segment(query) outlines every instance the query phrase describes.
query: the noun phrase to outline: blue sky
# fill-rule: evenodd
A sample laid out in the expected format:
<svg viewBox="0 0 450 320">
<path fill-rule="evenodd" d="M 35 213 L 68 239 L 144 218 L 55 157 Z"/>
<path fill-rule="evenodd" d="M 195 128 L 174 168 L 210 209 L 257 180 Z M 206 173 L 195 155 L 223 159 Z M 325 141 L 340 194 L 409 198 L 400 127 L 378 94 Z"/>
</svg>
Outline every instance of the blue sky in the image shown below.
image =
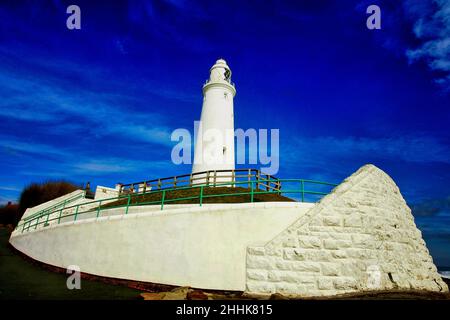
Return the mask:
<svg viewBox="0 0 450 320">
<path fill-rule="evenodd" d="M 170 133 L 177 128 L 193 129 L 193 121 L 199 119 L 201 108 L 201 87 L 208 76 L 208 70 L 217 58 L 224 57 L 231 67 L 237 90 L 235 101 L 235 126 L 241 128 L 280 128 L 280 177 L 318 179 L 337 183 L 366 163 L 373 163 L 391 175 L 414 210 L 416 220 L 438 265 L 450 265 L 450 2 L 441 0 L 369 1 L 180 1 L 2 1 L 0 10 L 0 201 L 16 200 L 23 186 L 31 182 L 63 178 L 79 183 L 110 185 L 190 172 L 190 165 L 175 166 L 170 159 L 171 148 Z M 366 29 L 366 8 L 371 4 L 379 4 L 382 14 L 382 30 Z M 68 30 L 66 9 L 72 3 L 81 7 L 81 30 Z"/>
</svg>

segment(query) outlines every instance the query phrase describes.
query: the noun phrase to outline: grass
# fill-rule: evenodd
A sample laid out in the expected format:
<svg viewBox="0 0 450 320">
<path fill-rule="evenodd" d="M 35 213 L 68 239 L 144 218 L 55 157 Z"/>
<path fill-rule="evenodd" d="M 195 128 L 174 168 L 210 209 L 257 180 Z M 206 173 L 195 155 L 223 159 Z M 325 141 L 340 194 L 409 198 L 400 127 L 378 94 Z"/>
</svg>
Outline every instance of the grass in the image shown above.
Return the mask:
<svg viewBox="0 0 450 320">
<path fill-rule="evenodd" d="M 239 187 L 205 187 L 203 190 L 203 199 L 202 203 L 242 203 L 251 202 L 251 194 L 241 195 L 239 193 L 250 193 L 252 189 Z M 199 204 L 200 188 L 191 188 L 189 189 L 178 189 L 167 191 L 165 193 L 165 204 Z M 160 204 L 162 199 L 162 192 L 158 191 L 154 191 L 146 194 L 133 196 L 131 198 L 130 205 L 137 204 L 143 205 L 147 204 L 151 205 Z M 273 201 L 280 202 L 292 202 L 296 200 L 280 195 L 275 192 L 272 193 L 254 194 L 253 202 L 268 202 Z M 127 197 L 119 200 L 103 205 L 104 208 L 125 205 L 127 202 Z M 229 194 L 226 196 L 216 196 L 219 194 Z M 180 198 L 189 198 L 182 200 L 175 200 Z"/>
</svg>

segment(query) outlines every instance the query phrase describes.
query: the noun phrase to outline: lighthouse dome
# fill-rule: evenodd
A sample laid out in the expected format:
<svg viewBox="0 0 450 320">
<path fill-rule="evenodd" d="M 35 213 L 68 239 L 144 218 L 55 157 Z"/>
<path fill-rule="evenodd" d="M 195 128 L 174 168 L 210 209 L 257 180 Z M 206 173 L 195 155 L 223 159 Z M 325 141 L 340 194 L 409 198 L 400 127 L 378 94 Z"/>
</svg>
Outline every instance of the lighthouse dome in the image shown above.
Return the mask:
<svg viewBox="0 0 450 320">
<path fill-rule="evenodd" d="M 217 82 L 226 82 L 231 84 L 231 70 L 224 59 L 220 58 L 220 59 L 216 60 L 215 64 L 211 67 L 210 71 L 210 75 L 209 79 L 206 83 Z"/>
</svg>

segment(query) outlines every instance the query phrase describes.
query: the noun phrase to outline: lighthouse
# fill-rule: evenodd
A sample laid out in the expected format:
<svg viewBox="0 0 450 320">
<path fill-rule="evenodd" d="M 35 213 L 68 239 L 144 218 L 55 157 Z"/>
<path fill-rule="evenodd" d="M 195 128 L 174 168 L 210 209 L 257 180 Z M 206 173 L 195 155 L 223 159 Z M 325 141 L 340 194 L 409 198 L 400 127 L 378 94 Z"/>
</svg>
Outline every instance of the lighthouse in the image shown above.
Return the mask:
<svg viewBox="0 0 450 320">
<path fill-rule="evenodd" d="M 224 59 L 220 59 L 211 67 L 209 78 L 203 86 L 203 101 L 200 121 L 197 130 L 194 155 L 194 161 L 192 169 L 192 174 L 206 171 L 225 170 L 235 170 L 234 131 L 234 110 L 233 101 L 236 91 L 234 84 L 231 81 L 231 70 Z M 224 176 L 215 182 L 225 182 L 233 180 L 229 173 L 217 173 L 216 176 Z M 196 180 L 196 183 L 203 183 L 207 181 L 203 180 Z"/>
</svg>

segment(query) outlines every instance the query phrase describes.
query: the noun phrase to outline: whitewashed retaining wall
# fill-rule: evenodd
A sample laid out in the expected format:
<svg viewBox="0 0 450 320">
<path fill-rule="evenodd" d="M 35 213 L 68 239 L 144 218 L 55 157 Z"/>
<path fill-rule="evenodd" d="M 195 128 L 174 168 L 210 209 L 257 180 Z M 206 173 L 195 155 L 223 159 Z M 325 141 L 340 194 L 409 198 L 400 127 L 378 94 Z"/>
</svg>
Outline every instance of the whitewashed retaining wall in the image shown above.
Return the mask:
<svg viewBox="0 0 450 320">
<path fill-rule="evenodd" d="M 70 265 L 79 265 L 82 272 L 109 277 L 199 288 L 245 291 L 246 277 L 246 248 L 251 245 L 261 245 L 273 238 L 307 211 L 313 204 L 291 202 L 287 203 L 274 202 L 268 203 L 221 204 L 185 208 L 158 210 L 141 207 L 133 207 L 127 215 L 117 215 L 123 208 L 110 210 L 116 215 L 108 215 L 108 210 L 102 211 L 103 217 L 86 219 L 55 224 L 22 233 L 17 229 L 11 236 L 10 243 L 17 249 L 34 259 L 52 265 L 64 268 Z M 148 211 L 135 214 L 139 209 Z"/>
<path fill-rule="evenodd" d="M 119 190 L 102 186 L 97 186 L 94 200 L 98 200 L 117 197 L 119 196 Z"/>
<path fill-rule="evenodd" d="M 44 215 L 39 221 L 42 224 L 35 225 L 36 221 L 30 222 L 30 228 L 35 229 L 46 228 L 48 224 L 57 224 L 60 222 L 65 222 L 74 220 L 75 211 L 80 213 L 97 208 L 101 205 L 116 201 L 115 198 L 119 196 L 119 190 L 101 186 L 97 186 L 94 199 L 84 198 L 85 190 L 76 190 L 68 194 L 59 197 L 31 208 L 27 209 L 19 222 L 20 226 L 24 221 L 24 219 L 35 213 L 46 209 L 50 209 L 48 215 Z M 80 214 L 76 219 L 82 219 L 96 217 L 97 213 L 93 211 L 89 213 Z M 75 200 L 73 200 L 64 205 L 62 203 L 66 200 L 74 198 L 78 196 L 81 196 Z M 118 213 L 122 215 L 125 209 L 121 208 Z M 108 199 L 110 200 L 105 200 L 100 203 L 98 201 L 103 199 Z M 60 204 L 58 207 L 53 207 L 58 204 Z M 78 210 L 77 209 L 76 205 L 79 205 Z M 20 231 L 23 229 L 19 226 Z"/>
<path fill-rule="evenodd" d="M 82 196 L 85 192 L 82 190 L 75 190 L 75 191 L 54 199 L 33 207 L 29 208 L 27 208 L 21 219 L 21 221 L 37 212 L 51 207 L 68 199 L 70 199 L 78 196 Z M 80 201 L 84 201 L 84 197 L 82 197 L 77 201 L 71 202 L 70 205 L 72 205 L 72 204 Z"/>
<path fill-rule="evenodd" d="M 295 296 L 326 296 L 356 291 L 396 289 L 419 289 L 435 291 L 448 291 L 447 287 L 440 277 L 419 231 L 416 227 L 410 210 L 396 185 L 388 175 L 373 165 L 366 165 L 353 174 L 283 232 L 263 246 L 250 246 L 247 251 L 247 277 L 246 292 L 256 294 L 270 294 L 275 292 Z"/>
</svg>

